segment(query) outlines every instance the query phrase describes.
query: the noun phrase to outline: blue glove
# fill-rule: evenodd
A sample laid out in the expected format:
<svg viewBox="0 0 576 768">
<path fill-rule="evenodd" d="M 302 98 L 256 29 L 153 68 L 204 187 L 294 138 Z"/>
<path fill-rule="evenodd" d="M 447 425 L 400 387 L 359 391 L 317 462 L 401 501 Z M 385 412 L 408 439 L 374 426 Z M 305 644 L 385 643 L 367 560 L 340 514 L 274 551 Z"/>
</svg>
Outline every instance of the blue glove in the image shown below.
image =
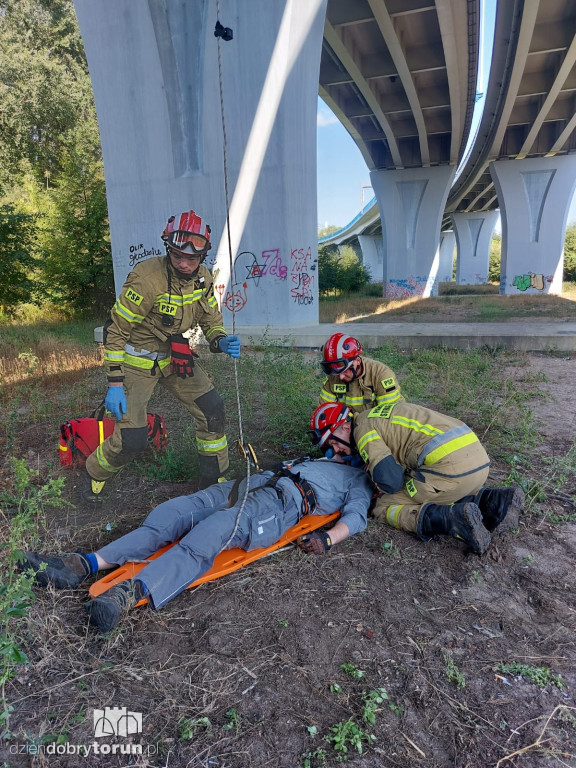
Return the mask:
<svg viewBox="0 0 576 768">
<path fill-rule="evenodd" d="M 109 386 L 106 394 L 104 403 L 107 410 L 111 412 L 118 421 L 121 421 L 122 417 L 127 411 L 127 402 L 123 386 Z"/>
<path fill-rule="evenodd" d="M 219 339 L 219 347 L 221 351 L 229 355 L 233 358 L 240 358 L 241 343 L 239 337 L 235 335 L 230 335 Z"/>
</svg>

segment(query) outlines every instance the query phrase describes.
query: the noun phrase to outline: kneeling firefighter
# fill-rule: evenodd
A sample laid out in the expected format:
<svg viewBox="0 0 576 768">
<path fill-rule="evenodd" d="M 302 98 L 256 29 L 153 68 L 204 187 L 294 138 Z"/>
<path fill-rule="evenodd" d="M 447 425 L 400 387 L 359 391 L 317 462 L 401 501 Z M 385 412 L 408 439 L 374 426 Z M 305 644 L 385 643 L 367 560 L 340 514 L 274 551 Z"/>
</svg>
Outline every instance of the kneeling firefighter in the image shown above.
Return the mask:
<svg viewBox="0 0 576 768">
<path fill-rule="evenodd" d="M 401 402 L 391 405 L 384 404 L 353 415 L 348 407 L 342 404 L 323 403 L 315 410 L 311 419 L 311 438 L 332 460 L 365 464 L 375 486 L 377 496 L 373 508 L 373 516 L 396 528 L 414 533 L 425 541 L 436 535 L 448 535 L 462 540 L 477 554 L 484 554 L 493 536 L 516 528 L 524 503 L 524 492 L 519 488 L 489 488 L 484 485 L 488 477 L 490 461 L 486 451 L 473 431 L 461 421 L 418 405 Z"/>
<path fill-rule="evenodd" d="M 169 218 L 161 237 L 166 247 L 166 256 L 150 258 L 138 264 L 128 276 L 105 327 L 105 363 L 108 381 L 105 405 L 117 420 L 114 431 L 87 459 L 81 494 L 86 501 L 98 501 L 105 482 L 147 447 L 147 405 L 158 382 L 172 392 L 188 409 L 195 420 L 200 489 L 221 479 L 229 466 L 223 402 L 207 374 L 195 361 L 195 355 L 185 334 L 199 326 L 214 353 L 223 352 L 237 359 L 240 355 L 241 343 L 239 337 L 227 335 L 214 293 L 212 274 L 202 263 L 211 247 L 209 226 L 193 210 Z"/>
</svg>

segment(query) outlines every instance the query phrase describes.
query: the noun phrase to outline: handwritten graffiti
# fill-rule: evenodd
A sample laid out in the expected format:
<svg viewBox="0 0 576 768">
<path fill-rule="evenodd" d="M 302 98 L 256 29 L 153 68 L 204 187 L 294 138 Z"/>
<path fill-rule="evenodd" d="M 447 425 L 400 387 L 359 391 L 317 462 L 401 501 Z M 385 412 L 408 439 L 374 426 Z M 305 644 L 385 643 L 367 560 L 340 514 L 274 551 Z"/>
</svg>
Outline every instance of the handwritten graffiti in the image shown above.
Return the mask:
<svg viewBox="0 0 576 768">
<path fill-rule="evenodd" d="M 131 268 L 138 262 L 153 256 L 161 256 L 161 250 L 153 247 L 147 250 L 142 243 L 136 245 L 130 245 L 129 250 L 130 256 L 129 261 L 129 265 Z"/>
<path fill-rule="evenodd" d="M 306 272 L 291 275 L 292 282 L 296 284 L 295 287 L 291 288 L 291 297 L 298 305 L 309 305 L 313 303 L 314 299 L 314 292 L 313 290 L 315 277 L 310 275 Z"/>
<path fill-rule="evenodd" d="M 291 249 L 291 281 L 293 285 L 290 292 L 291 298 L 299 305 L 305 306 L 314 303 L 314 289 L 315 277 L 309 273 L 317 269 L 317 258 L 313 258 L 311 245 L 305 249 L 301 248 Z"/>
<path fill-rule="evenodd" d="M 268 274 L 283 280 L 287 279 L 288 269 L 283 263 L 279 253 L 279 249 L 271 249 L 273 250 L 262 251 L 262 257 L 266 263 L 265 270 L 266 268 Z"/>
<path fill-rule="evenodd" d="M 227 291 L 224 297 L 224 305 L 230 312 L 239 312 L 243 309 L 247 302 L 247 284 L 245 281 L 242 285 L 243 291 L 239 287 L 237 290 Z"/>
<path fill-rule="evenodd" d="M 523 292 L 531 288 L 533 288 L 539 291 L 543 291 L 545 287 L 545 283 L 551 283 L 553 278 L 550 276 L 545 276 L 542 274 L 529 273 L 521 275 L 516 275 L 513 281 L 512 285 Z"/>
<path fill-rule="evenodd" d="M 428 282 L 428 278 L 410 276 L 410 277 L 399 279 L 392 279 L 384 282 L 384 290 L 383 294 L 385 298 L 394 299 L 404 299 L 424 295 Z"/>
<path fill-rule="evenodd" d="M 214 287 L 214 291 L 217 296 L 217 300 L 220 308 L 221 310 L 223 302 L 223 297 L 226 287 L 224 284 L 215 284 Z"/>
<path fill-rule="evenodd" d="M 291 250 L 291 259 L 292 263 L 291 270 L 293 272 L 300 272 L 316 269 L 315 261 L 312 256 L 312 250 L 309 245 L 305 252 L 303 248 Z"/>
<path fill-rule="evenodd" d="M 252 260 L 249 264 L 244 265 L 248 273 L 246 279 L 254 280 L 255 287 L 258 287 L 262 277 L 269 275 L 283 280 L 287 279 L 288 269 L 283 263 L 279 253 L 279 249 L 263 250 L 261 256 L 261 261 L 259 262 L 254 254 L 250 253 Z M 244 251 L 244 255 L 248 253 Z"/>
</svg>

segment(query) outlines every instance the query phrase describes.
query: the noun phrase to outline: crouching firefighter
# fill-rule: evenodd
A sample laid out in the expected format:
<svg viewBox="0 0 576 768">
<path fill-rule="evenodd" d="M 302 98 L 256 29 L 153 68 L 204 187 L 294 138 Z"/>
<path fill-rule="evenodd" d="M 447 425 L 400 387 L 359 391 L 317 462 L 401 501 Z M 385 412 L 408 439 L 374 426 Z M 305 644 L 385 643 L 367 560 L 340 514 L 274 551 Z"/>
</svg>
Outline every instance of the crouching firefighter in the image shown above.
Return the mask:
<svg viewBox="0 0 576 768">
<path fill-rule="evenodd" d="M 490 461 L 486 451 L 473 431 L 463 422 L 421 406 L 401 402 L 393 405 L 383 405 L 352 415 L 349 408 L 342 404 L 324 403 L 315 410 L 311 419 L 312 439 L 331 460 L 365 464 L 375 486 L 377 495 L 373 509 L 374 517 L 398 529 L 414 533 L 425 542 L 436 535 L 449 535 L 466 543 L 474 553 L 481 555 L 487 550 L 493 536 L 516 528 L 524 503 L 524 492 L 519 488 L 489 488 L 485 486 L 489 471 Z"/>
<path fill-rule="evenodd" d="M 150 258 L 138 264 L 128 276 L 105 327 L 105 363 L 108 381 L 105 405 L 117 421 L 113 434 L 88 457 L 81 495 L 87 501 L 98 501 L 105 482 L 147 447 L 147 405 L 157 384 L 161 383 L 185 405 L 195 420 L 200 489 L 221 479 L 229 466 L 223 402 L 207 374 L 195 360 L 195 355 L 185 334 L 199 326 L 214 353 L 223 352 L 234 358 L 239 358 L 241 345 L 238 337 L 227 335 L 214 293 L 212 274 L 202 263 L 211 247 L 209 226 L 193 210 L 169 218 L 161 237 L 166 247 L 166 256 Z"/>
</svg>

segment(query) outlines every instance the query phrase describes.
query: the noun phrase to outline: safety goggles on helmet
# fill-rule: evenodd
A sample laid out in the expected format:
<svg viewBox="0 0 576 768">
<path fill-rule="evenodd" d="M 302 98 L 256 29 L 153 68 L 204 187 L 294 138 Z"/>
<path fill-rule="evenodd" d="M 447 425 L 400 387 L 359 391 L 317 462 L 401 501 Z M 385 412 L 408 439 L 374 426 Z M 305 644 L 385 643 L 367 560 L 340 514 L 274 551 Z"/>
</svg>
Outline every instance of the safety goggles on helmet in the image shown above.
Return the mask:
<svg viewBox="0 0 576 768">
<path fill-rule="evenodd" d="M 180 231 L 177 231 L 171 234 L 167 240 L 169 247 L 184 253 L 189 253 L 190 256 L 199 256 L 206 252 L 211 247 L 210 240 L 200 234 Z"/>
<path fill-rule="evenodd" d="M 349 369 L 354 362 L 362 353 L 362 347 L 359 341 L 353 337 L 340 333 L 334 333 L 327 341 L 322 348 L 323 358 L 321 365 L 324 372 L 328 375 L 337 375 L 342 373 Z"/>
<path fill-rule="evenodd" d="M 161 237 L 170 251 L 179 257 L 192 259 L 199 257 L 202 261 L 211 247 L 210 238 L 211 230 L 209 225 L 205 224 L 200 216 L 192 210 L 176 216 L 171 216 L 168 221 Z"/>
<path fill-rule="evenodd" d="M 335 403 L 323 403 L 316 408 L 311 417 L 310 424 L 311 429 L 309 433 L 310 438 L 313 444 L 325 450 L 327 441 L 339 427 L 347 423 L 350 419 L 350 410 L 346 405 Z"/>
<path fill-rule="evenodd" d="M 350 359 L 344 359 L 332 361 L 321 361 L 321 365 L 323 372 L 327 375 L 338 375 L 345 372 L 347 370 L 353 365 L 357 357 Z"/>
</svg>

